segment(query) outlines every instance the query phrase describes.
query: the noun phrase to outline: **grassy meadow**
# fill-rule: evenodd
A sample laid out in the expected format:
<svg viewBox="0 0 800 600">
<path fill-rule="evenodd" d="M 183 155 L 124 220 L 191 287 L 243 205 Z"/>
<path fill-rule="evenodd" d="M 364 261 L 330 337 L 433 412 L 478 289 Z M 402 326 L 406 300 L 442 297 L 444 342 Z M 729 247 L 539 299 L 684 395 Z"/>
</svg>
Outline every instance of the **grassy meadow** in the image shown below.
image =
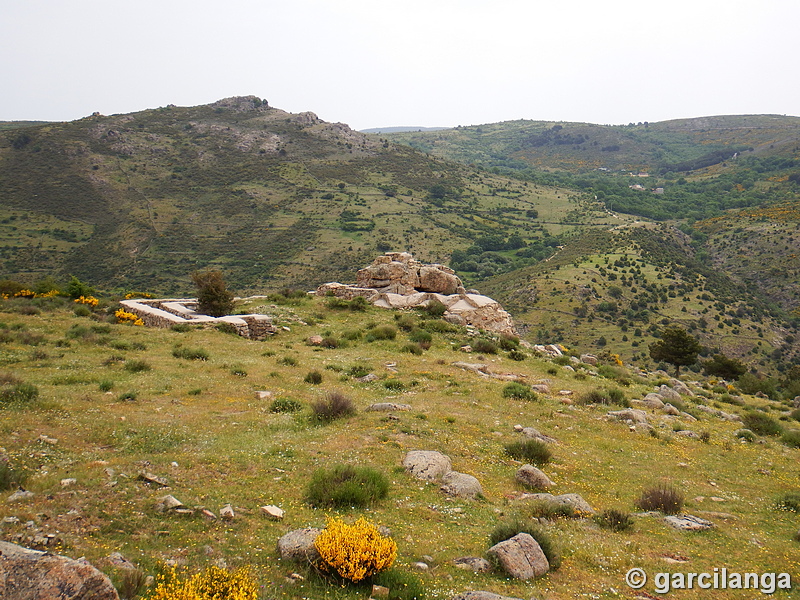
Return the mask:
<svg viewBox="0 0 800 600">
<path fill-rule="evenodd" d="M 264 341 L 251 341 L 214 329 L 152 329 L 109 322 L 115 304 L 103 301 L 87 316 L 76 316 L 72 303 L 60 298 L 0 301 L 0 372 L 4 390 L 0 404 L 0 446 L 32 498 L 0 502 L 0 538 L 26 545 L 37 535 L 53 535 L 50 550 L 76 558 L 83 556 L 119 582 L 124 574 L 107 559 L 117 550 L 147 574 L 155 574 L 170 560 L 194 572 L 212 564 L 234 567 L 250 564 L 264 599 L 368 598 L 370 586 L 342 587 L 325 581 L 305 565 L 281 561 L 276 540 L 292 529 L 325 526 L 326 517 L 339 514 L 349 523 L 361 516 L 390 528 L 399 550 L 395 570 L 412 573 L 423 585 L 426 598 L 448 598 L 458 591 L 478 589 L 521 598 L 633 598 L 623 578 L 632 566 L 655 572 L 712 572 L 716 566 L 744 572 L 785 572 L 800 578 L 799 514 L 774 508 L 780 495 L 800 491 L 798 450 L 769 435 L 745 443 L 734 434 L 743 424 L 716 418 L 696 409 L 699 402 L 736 414 L 755 407 L 788 430 L 799 428 L 783 403 L 746 395 L 744 407 L 729 403 L 733 391 L 705 380 L 693 385 L 699 395 L 682 400 L 698 421 L 647 411 L 654 433 L 633 433 L 626 424 L 606 418 L 606 413 L 643 396 L 668 379 L 617 366 L 610 357 L 595 368 L 547 358 L 523 347 L 524 360 L 511 360 L 508 352 L 465 354 L 457 349 L 475 340 L 468 331 L 416 312 L 398 313 L 375 308 L 358 311 L 330 308 L 323 299 L 274 297 L 243 300 L 238 309 L 273 314 L 280 333 Z M 534 427 L 556 439 L 551 462 L 541 467 L 555 483 L 553 494 L 578 493 L 600 512 L 611 508 L 633 513 L 642 489 L 663 482 L 685 495 L 685 512 L 714 521 L 714 529 L 696 533 L 674 531 L 658 516 L 635 517 L 632 530 L 615 534 L 587 518 L 554 518 L 544 525 L 563 557 L 561 568 L 531 582 L 514 581 L 499 573 L 477 574 L 454 567 L 453 558 L 485 555 L 492 530 L 500 523 L 539 514 L 513 476 L 520 464 L 504 453 L 504 445 L 524 438 L 516 426 Z M 365 509 L 312 508 L 306 500 L 306 489 L 315 471 L 338 464 L 366 465 L 384 473 L 391 483 L 388 497 Z M 476 500 L 449 499 L 436 486 L 411 478 L 400 464 L 409 450 L 438 450 L 450 456 L 455 470 L 478 477 L 484 494 Z M 494 372 L 524 375 L 526 383 L 548 383 L 550 390 L 529 401 L 503 397 L 505 381 L 480 376 L 452 365 L 458 361 L 487 363 Z M 356 406 L 356 414 L 326 423 L 314 419 L 311 405 L 333 391 L 343 393 Z M 753 598 L 753 591 L 684 590 L 676 593 L 687 599 Z M 196 511 L 191 516 L 157 512 L 156 503 L 168 493 Z M 583 405 L 582 394 L 615 389 L 620 405 Z M 376 401 L 411 404 L 412 410 L 389 413 L 364 410 Z M 429 349 L 410 352 L 411 337 L 421 329 L 432 334 Z M 283 521 L 269 521 L 258 508 L 272 503 L 287 511 Z M 232 520 L 204 518 L 202 508 L 217 514 L 228 503 L 236 513 Z M 396 329 L 396 338 L 371 340 L 370 331 L 381 325 Z M 166 478 L 168 488 L 138 479 L 142 471 Z M 26 383 L 39 393 L 22 398 L 6 392 Z M 328 347 L 308 345 L 311 335 L 323 336 Z M 431 568 L 420 572 L 411 565 L 424 557 Z M 704 441 L 677 434 L 680 429 L 702 434 Z M 355 376 L 374 372 L 376 381 L 361 383 Z M 319 384 L 306 382 L 311 371 L 322 375 Z M 276 412 L 278 406 L 295 406 L 296 411 Z M 793 597 L 779 590 L 775 598 Z"/>
</svg>

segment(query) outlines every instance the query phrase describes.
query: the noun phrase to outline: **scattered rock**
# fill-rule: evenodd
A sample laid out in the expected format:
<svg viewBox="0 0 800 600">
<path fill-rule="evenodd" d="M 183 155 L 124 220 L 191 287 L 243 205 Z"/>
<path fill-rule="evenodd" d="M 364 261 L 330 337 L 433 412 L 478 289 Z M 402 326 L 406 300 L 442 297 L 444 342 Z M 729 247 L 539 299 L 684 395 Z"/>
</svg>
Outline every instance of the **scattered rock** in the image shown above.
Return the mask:
<svg viewBox="0 0 800 600">
<path fill-rule="evenodd" d="M 452 470 L 452 465 L 449 457 L 441 453 L 434 451 L 409 451 L 403 460 L 403 465 L 410 474 L 416 478 L 426 481 L 437 482 L 441 481 L 444 476 Z"/>
<path fill-rule="evenodd" d="M 160 498 L 157 503 L 155 507 L 158 512 L 164 512 L 183 508 L 186 506 L 172 495 L 167 495 Z"/>
<path fill-rule="evenodd" d="M 114 566 L 122 569 L 129 570 L 136 570 L 137 567 L 120 553 L 118 552 L 112 552 L 108 557 L 108 561 Z"/>
<path fill-rule="evenodd" d="M 650 393 L 645 396 L 642 402 L 646 407 L 654 409 L 660 409 L 664 407 L 664 403 L 663 399 L 659 394 L 655 393 Z"/>
<path fill-rule="evenodd" d="M 550 568 L 549 562 L 535 539 L 527 533 L 520 533 L 511 538 L 493 546 L 487 551 L 488 555 L 496 558 L 506 573 L 515 578 L 525 580 L 545 574 Z"/>
<path fill-rule="evenodd" d="M 169 486 L 168 482 L 165 477 L 160 477 L 154 474 L 147 472 L 139 472 L 137 479 L 144 482 L 149 483 L 154 483 L 160 486 L 165 487 Z"/>
<path fill-rule="evenodd" d="M 589 354 L 582 354 L 580 357 L 580 361 L 587 364 L 594 366 L 598 365 L 598 359 L 596 356 Z"/>
<path fill-rule="evenodd" d="M 307 340 L 307 344 L 311 346 L 320 346 L 323 344 L 324 338 L 320 335 L 311 335 Z"/>
<path fill-rule="evenodd" d="M 411 563 L 411 567 L 417 570 L 424 571 L 429 570 L 430 567 L 427 563 L 420 561 L 416 562 Z"/>
<path fill-rule="evenodd" d="M 664 404 L 664 405 L 662 409 L 665 414 L 669 415 L 676 416 L 680 415 L 680 412 L 676 407 L 669 403 Z"/>
<path fill-rule="evenodd" d="M 373 382 L 378 380 L 379 378 L 375 373 L 370 373 L 366 375 L 361 377 L 355 378 L 355 381 L 362 383 L 368 383 Z"/>
<path fill-rule="evenodd" d="M 671 526 L 679 530 L 692 531 L 697 531 L 710 529 L 714 526 L 712 522 L 706 520 L 692 515 L 668 515 L 664 520 Z"/>
<path fill-rule="evenodd" d="M 390 590 L 386 587 L 375 584 L 373 584 L 371 593 L 370 598 L 373 599 L 384 598 L 388 598 Z"/>
<path fill-rule="evenodd" d="M 479 480 L 473 476 L 454 471 L 450 471 L 443 476 L 441 490 L 447 494 L 453 496 L 460 498 L 472 499 L 483 493 Z"/>
<path fill-rule="evenodd" d="M 695 432 L 687 430 L 682 430 L 675 432 L 675 435 L 683 437 L 685 437 L 693 439 L 701 439 L 701 436 Z"/>
<path fill-rule="evenodd" d="M 549 385 L 545 384 L 533 384 L 530 386 L 533 391 L 539 393 L 548 394 L 550 393 L 550 389 Z"/>
<path fill-rule="evenodd" d="M 666 402 L 673 401 L 680 402 L 681 398 L 680 394 L 670 387 L 666 385 L 661 385 L 657 392 Z"/>
<path fill-rule="evenodd" d="M 557 443 L 556 439 L 541 433 L 536 429 L 532 427 L 524 427 L 521 431 L 526 437 L 539 440 L 548 443 Z"/>
<path fill-rule="evenodd" d="M 235 512 L 231 504 L 226 504 L 221 508 L 219 512 L 220 518 L 227 520 L 231 520 L 235 518 Z"/>
<path fill-rule="evenodd" d="M 483 557 L 461 557 L 454 559 L 453 563 L 456 567 L 461 569 L 473 571 L 477 573 L 489 573 L 492 569 L 491 563 Z"/>
<path fill-rule="evenodd" d="M 265 391 L 261 390 L 263 391 L 256 391 L 255 393 L 257 398 L 263 400 L 268 400 L 273 398 L 274 397 L 274 393 L 270 391 Z"/>
<path fill-rule="evenodd" d="M 534 494 L 524 494 L 519 498 L 525 500 L 531 500 L 545 502 L 558 506 L 569 506 L 575 511 L 584 515 L 594 515 L 596 511 L 578 494 L 572 493 L 564 494 L 555 496 L 548 493 L 536 493 Z"/>
<path fill-rule="evenodd" d="M 611 411 L 607 413 L 607 416 L 624 422 L 641 423 L 647 423 L 647 413 L 642 410 L 628 408 L 618 411 Z"/>
<path fill-rule="evenodd" d="M 279 538 L 277 543 L 277 547 L 282 559 L 299 560 L 308 561 L 314 563 L 318 561 L 320 557 L 314 543 L 321 530 L 317 528 L 305 528 L 291 531 Z"/>
<path fill-rule="evenodd" d="M 364 410 L 368 411 L 389 412 L 396 411 L 408 411 L 412 409 L 412 406 L 409 404 L 405 404 L 386 402 L 380 403 L 375 403 L 369 406 Z"/>
<path fill-rule="evenodd" d="M 515 475 L 515 479 L 527 487 L 534 489 L 547 489 L 553 486 L 554 484 L 545 473 L 536 467 L 526 464 L 519 468 Z"/>
<path fill-rule="evenodd" d="M 215 520 L 217 519 L 217 515 L 210 510 L 205 508 L 201 510 L 201 512 L 202 516 L 210 520 Z"/>
<path fill-rule="evenodd" d="M 11 503 L 29 499 L 33 497 L 35 493 L 20 488 L 12 494 L 7 498 L 7 502 Z"/>
<path fill-rule="evenodd" d="M 470 353 L 474 350 L 473 349 L 471 345 L 464 345 L 459 348 L 459 351 L 466 353 Z"/>
<path fill-rule="evenodd" d="M 118 593 L 108 578 L 93 566 L 65 557 L 29 549 L 6 542 L 0 542 L 0 597 L 11 600 L 43 600 L 47 599 L 70 600 L 119 600 Z"/>
<path fill-rule="evenodd" d="M 695 396 L 694 392 L 684 383 L 677 379 L 673 378 L 669 380 L 669 384 L 674 391 L 682 395 L 691 396 Z"/>
<path fill-rule="evenodd" d="M 260 506 L 260 510 L 264 515 L 273 520 L 282 520 L 285 514 L 284 510 L 276 506 L 272 505 Z"/>
<path fill-rule="evenodd" d="M 66 479 L 61 479 L 60 482 L 61 487 L 68 487 L 77 483 L 77 479 L 73 478 L 64 478 Z"/>
</svg>

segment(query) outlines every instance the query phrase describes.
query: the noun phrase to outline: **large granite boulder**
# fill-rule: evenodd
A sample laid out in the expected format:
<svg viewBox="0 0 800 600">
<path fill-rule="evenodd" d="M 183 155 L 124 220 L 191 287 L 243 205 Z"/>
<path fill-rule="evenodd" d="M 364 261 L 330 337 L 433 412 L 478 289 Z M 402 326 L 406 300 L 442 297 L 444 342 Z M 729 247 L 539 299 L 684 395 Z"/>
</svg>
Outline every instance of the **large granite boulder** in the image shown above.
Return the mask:
<svg viewBox="0 0 800 600">
<path fill-rule="evenodd" d="M 277 543 L 277 548 L 282 559 L 305 561 L 315 563 L 319 560 L 320 556 L 315 545 L 315 541 L 321 532 L 320 528 L 305 528 L 288 532 L 280 538 Z"/>
<path fill-rule="evenodd" d="M 410 474 L 418 479 L 431 482 L 440 482 L 446 474 L 452 471 L 452 464 L 450 458 L 443 454 L 436 451 L 409 451 L 403 459 L 403 465 Z"/>
<path fill-rule="evenodd" d="M 11 600 L 119 600 L 118 594 L 108 577 L 94 567 L 87 563 L 77 561 L 70 558 L 30 549 L 6 542 L 0 542 L 0 598 Z"/>
<path fill-rule="evenodd" d="M 454 471 L 450 471 L 443 476 L 441 490 L 451 496 L 459 498 L 473 499 L 483 493 L 481 485 L 478 479 L 471 475 L 461 473 Z"/>
<path fill-rule="evenodd" d="M 496 558 L 505 572 L 516 579 L 526 580 L 543 575 L 549 570 L 550 566 L 547 558 L 539 545 L 531 535 L 526 533 L 520 533 L 509 539 L 501 542 L 491 547 L 487 552 L 489 556 Z"/>
</svg>

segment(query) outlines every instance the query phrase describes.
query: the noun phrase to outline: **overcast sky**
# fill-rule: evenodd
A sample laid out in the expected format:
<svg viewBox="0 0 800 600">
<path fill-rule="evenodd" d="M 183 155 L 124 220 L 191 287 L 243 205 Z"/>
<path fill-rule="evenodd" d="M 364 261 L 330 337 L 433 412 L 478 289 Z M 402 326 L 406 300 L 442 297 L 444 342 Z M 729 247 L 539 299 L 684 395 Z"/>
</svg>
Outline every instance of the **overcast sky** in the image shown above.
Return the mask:
<svg viewBox="0 0 800 600">
<path fill-rule="evenodd" d="M 0 120 L 74 120 L 98 111 L 104 114 L 126 113 L 173 104 L 184 106 L 204 104 L 229 96 L 254 94 L 269 101 L 271 106 L 293 112 L 314 111 L 324 120 L 345 123 L 356 129 L 384 126 L 457 126 L 520 119 L 578 121 L 611 124 L 724 114 L 767 113 L 800 115 L 800 1 L 792 0 L 387 0 L 0 0 Z"/>
</svg>

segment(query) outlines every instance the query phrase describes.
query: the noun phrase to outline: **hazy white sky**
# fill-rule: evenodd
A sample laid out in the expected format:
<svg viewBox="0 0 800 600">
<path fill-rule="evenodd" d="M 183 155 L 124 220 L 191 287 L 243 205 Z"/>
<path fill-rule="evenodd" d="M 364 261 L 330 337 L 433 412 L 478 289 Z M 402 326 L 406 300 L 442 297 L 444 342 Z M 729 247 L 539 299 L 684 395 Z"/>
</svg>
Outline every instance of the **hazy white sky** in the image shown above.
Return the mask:
<svg viewBox="0 0 800 600">
<path fill-rule="evenodd" d="M 98 111 L 104 114 L 126 113 L 173 104 L 188 106 L 209 103 L 226 96 L 254 94 L 289 112 L 314 111 L 324 120 L 344 122 L 357 129 L 392 125 L 453 126 L 522 119 L 623 123 L 720 114 L 769 113 L 800 115 L 800 1 L 789 0 L 379 0 L 0 0 L 0 120 L 72 120 Z"/>
</svg>

